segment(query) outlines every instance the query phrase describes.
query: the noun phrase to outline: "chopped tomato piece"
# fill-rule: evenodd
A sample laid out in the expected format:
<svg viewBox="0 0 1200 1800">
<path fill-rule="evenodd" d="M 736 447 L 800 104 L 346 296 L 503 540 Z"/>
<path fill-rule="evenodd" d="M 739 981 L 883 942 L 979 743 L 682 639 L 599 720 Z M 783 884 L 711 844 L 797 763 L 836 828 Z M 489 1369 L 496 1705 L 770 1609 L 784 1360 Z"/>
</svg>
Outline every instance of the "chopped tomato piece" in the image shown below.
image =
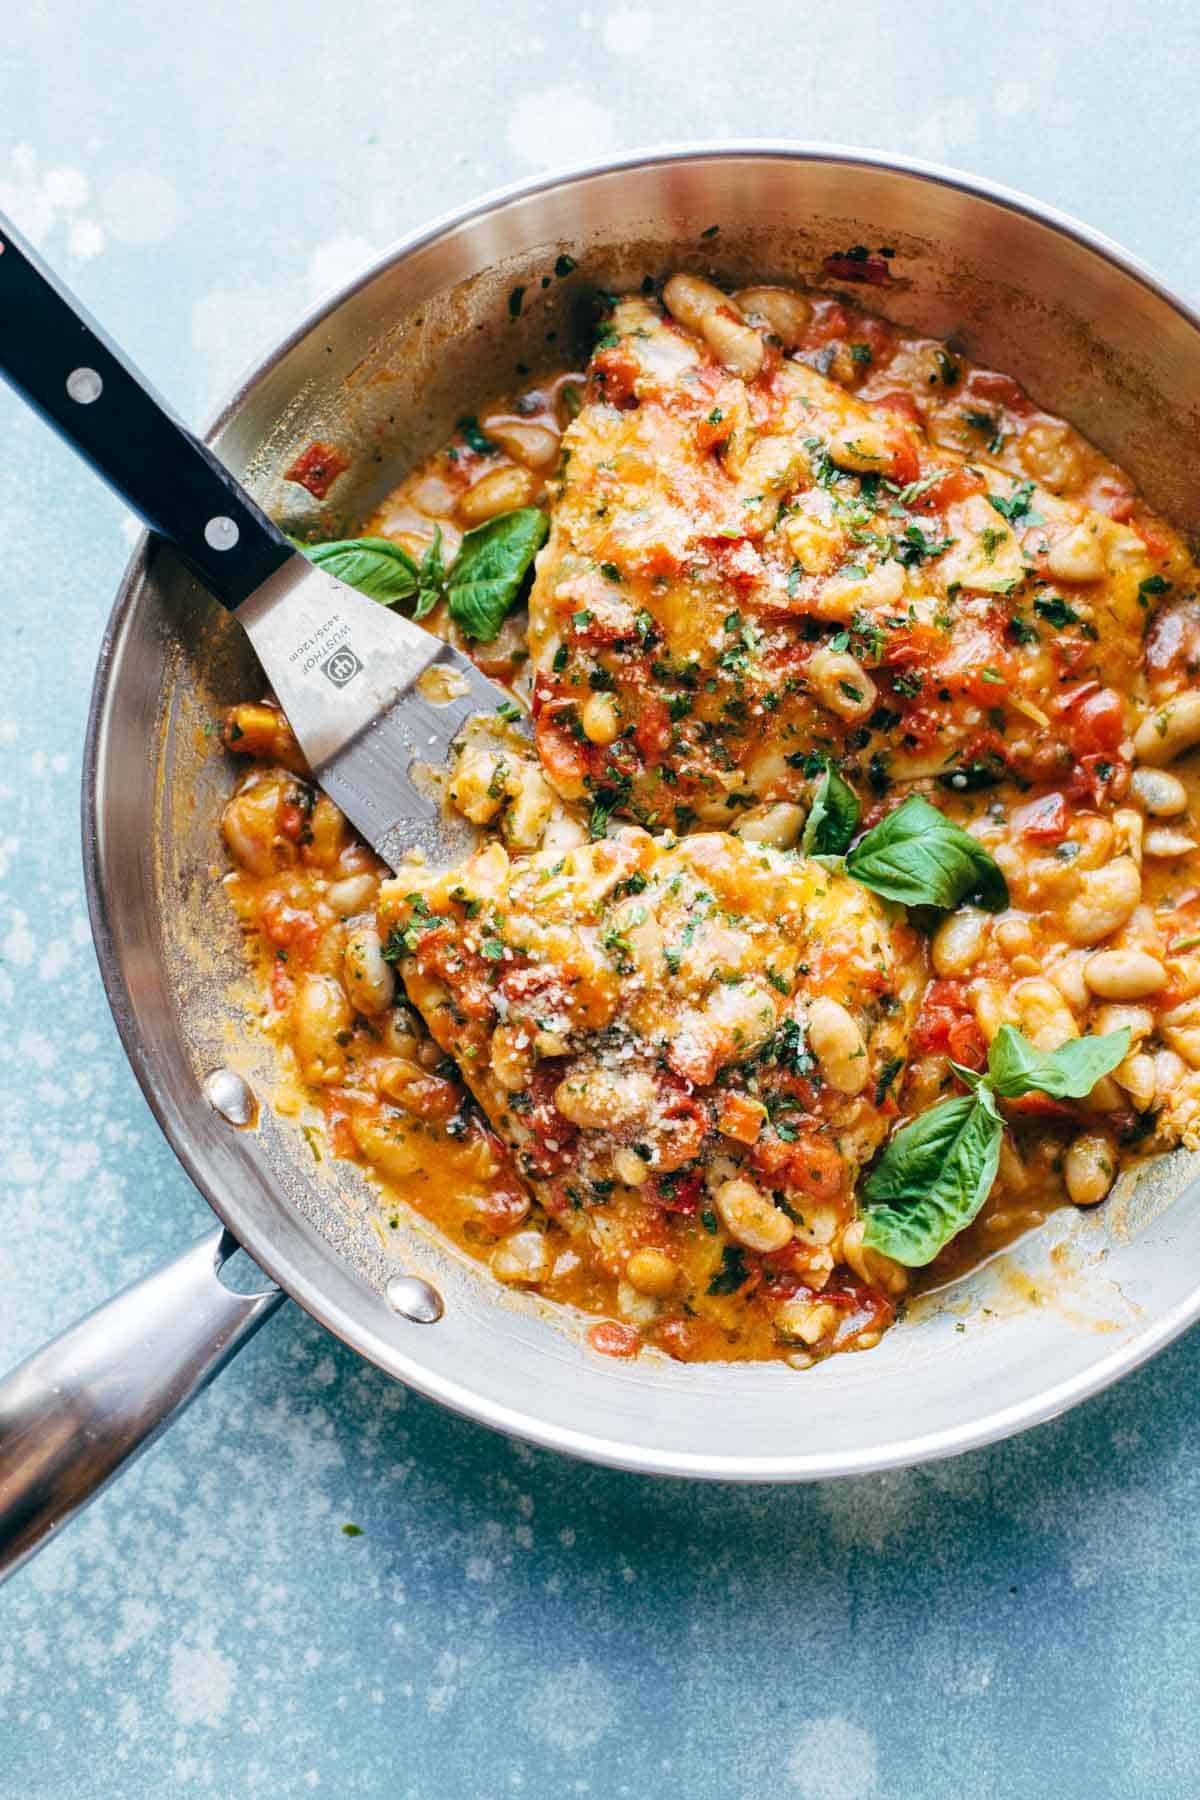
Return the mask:
<svg viewBox="0 0 1200 1800">
<path fill-rule="evenodd" d="M 590 768 L 590 758 L 587 745 L 579 740 L 561 721 L 561 715 L 548 710 L 542 712 L 535 720 L 535 735 L 539 758 L 551 782 L 569 791 L 581 785 Z"/>
<path fill-rule="evenodd" d="M 898 426 L 891 435 L 891 446 L 890 465 L 887 472 L 890 479 L 902 486 L 907 486 L 918 479 L 920 472 L 920 463 L 917 447 L 909 433 Z"/>
<path fill-rule="evenodd" d="M 667 1092 L 659 1106 L 658 1120 L 663 1139 L 657 1150 L 655 1161 L 658 1168 L 666 1172 L 671 1172 L 694 1160 L 699 1153 L 709 1128 L 708 1110 L 699 1100 L 679 1092 Z"/>
<path fill-rule="evenodd" d="M 761 1103 L 742 1093 L 730 1092 L 722 1095 L 717 1129 L 722 1135 L 746 1144 L 753 1144 L 761 1133 L 766 1116 L 766 1109 Z"/>
<path fill-rule="evenodd" d="M 294 843 L 299 843 L 308 817 L 306 811 L 294 802 L 288 801 L 282 806 L 279 817 L 280 833 Z"/>
<path fill-rule="evenodd" d="M 751 1154 L 755 1166 L 772 1184 L 823 1199 L 836 1199 L 844 1192 L 847 1178 L 847 1165 L 835 1147 L 815 1130 L 804 1129 L 792 1140 L 781 1139 L 773 1129 L 760 1137 Z"/>
<path fill-rule="evenodd" d="M 359 1155 L 358 1146 L 351 1129 L 349 1112 L 342 1102 L 326 1090 L 323 1099 L 323 1112 L 331 1149 L 336 1157 L 352 1159 Z"/>
<path fill-rule="evenodd" d="M 958 980 L 938 979 L 931 982 L 926 990 L 910 1042 L 912 1055 L 942 1053 L 970 1068 L 982 1068 L 986 1061 L 986 1044 L 967 995 L 965 984 Z"/>
<path fill-rule="evenodd" d="M 611 1357 L 625 1359 L 637 1356 L 642 1342 L 640 1334 L 634 1327 L 613 1321 L 603 1321 L 591 1327 L 587 1333 L 588 1342 L 598 1353 Z"/>
<path fill-rule="evenodd" d="M 293 906 L 279 894 L 271 896 L 262 906 L 259 916 L 261 928 L 271 943 L 284 950 L 297 952 L 300 959 L 306 960 L 312 955 L 320 935 L 320 928 L 313 912 Z"/>
<path fill-rule="evenodd" d="M 628 410 L 637 405 L 637 385 L 641 372 L 637 359 L 628 343 L 621 342 L 598 351 L 593 360 L 591 380 L 599 399 L 621 410 Z"/>
<path fill-rule="evenodd" d="M 979 471 L 967 465 L 948 467 L 937 481 L 910 502 L 912 510 L 927 512 L 943 511 L 949 506 L 972 495 L 985 491 L 987 482 Z"/>
<path fill-rule="evenodd" d="M 1122 798 L 1128 790 L 1131 766 L 1122 758 L 1112 753 L 1097 753 L 1083 756 L 1079 759 L 1069 785 L 1069 790 L 1073 798 L 1087 800 L 1096 805 Z"/>
<path fill-rule="evenodd" d="M 911 393 L 902 390 L 890 391 L 871 397 L 869 404 L 877 408 L 902 417 L 912 424 L 918 426 L 923 426 L 924 420 L 919 404 Z"/>
<path fill-rule="evenodd" d="M 1037 1091 L 1012 1099 L 1006 1099 L 1003 1103 L 1006 1110 L 1027 1116 L 1068 1120 L 1077 1120 L 1081 1118 L 1080 1107 Z"/>
<path fill-rule="evenodd" d="M 1071 727 L 1072 747 L 1081 758 L 1089 754 L 1104 753 L 1111 755 L 1117 751 L 1124 737 L 1124 707 L 1121 697 L 1115 690 L 1102 688 L 1085 698 L 1072 712 Z"/>
<path fill-rule="evenodd" d="M 826 256 L 824 264 L 825 272 L 833 279 L 880 286 L 889 284 L 892 278 L 888 259 L 878 254 L 871 254 L 859 247 L 855 251 L 845 254 Z"/>
<path fill-rule="evenodd" d="M 669 711 L 666 702 L 657 695 L 643 695 L 639 703 L 639 712 L 634 732 L 634 740 L 645 762 L 651 764 L 659 760 L 671 742 L 671 724 Z"/>
<path fill-rule="evenodd" d="M 1134 510 L 1136 502 L 1133 490 L 1110 475 L 1100 475 L 1090 485 L 1087 496 L 1088 503 L 1097 510 L 1105 513 L 1115 521 L 1121 523 L 1129 521 Z"/>
<path fill-rule="evenodd" d="M 698 1210 L 705 1190 L 704 1178 L 698 1171 L 679 1176 L 668 1174 L 664 1179 L 651 1183 L 641 1191 L 665 1211 L 692 1217 Z"/>
<path fill-rule="evenodd" d="M 1162 560 L 1168 556 L 1170 549 L 1169 541 L 1158 527 L 1157 522 L 1141 512 L 1134 512 L 1128 519 L 1129 526 L 1143 542 L 1151 557 Z"/>
<path fill-rule="evenodd" d="M 1071 821 L 1071 809 L 1062 793 L 1054 792 L 1043 796 L 1015 810 L 1012 817 L 1013 827 L 1024 837 L 1035 842 L 1058 843 L 1066 836 Z"/>
<path fill-rule="evenodd" d="M 302 452 L 285 472 L 284 479 L 302 486 L 318 500 L 324 499 L 335 481 L 350 466 L 350 459 L 344 452 L 326 443 L 315 441 Z"/>
</svg>

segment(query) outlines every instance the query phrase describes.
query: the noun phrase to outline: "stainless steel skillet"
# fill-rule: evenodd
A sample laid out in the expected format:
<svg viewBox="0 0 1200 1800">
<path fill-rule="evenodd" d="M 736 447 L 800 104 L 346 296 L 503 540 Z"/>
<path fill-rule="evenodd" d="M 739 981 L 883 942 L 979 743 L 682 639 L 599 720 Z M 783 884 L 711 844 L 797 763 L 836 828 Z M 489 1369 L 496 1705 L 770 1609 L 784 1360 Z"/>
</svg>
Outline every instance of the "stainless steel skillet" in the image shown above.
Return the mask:
<svg viewBox="0 0 1200 1800">
<path fill-rule="evenodd" d="M 941 1302 L 925 1302 L 873 1352 L 798 1375 L 786 1368 L 606 1362 L 585 1350 L 570 1323 L 501 1292 L 412 1219 L 386 1252 L 371 1227 L 368 1189 L 352 1166 L 314 1161 L 302 1125 L 248 1099 L 268 1095 L 272 1058 L 250 1027 L 236 928 L 220 896 L 216 819 L 229 776 L 202 730 L 216 706 L 255 687 L 249 654 L 167 551 L 142 545 L 126 573 L 100 659 L 85 761 L 84 849 L 97 950 L 117 1024 L 148 1099 L 181 1160 L 226 1227 L 0 1383 L 0 1569 L 13 1565 L 71 1513 L 186 1402 L 279 1301 L 275 1281 L 340 1338 L 400 1379 L 473 1418 L 557 1449 L 632 1469 L 720 1479 L 793 1480 L 860 1472 L 956 1453 L 1054 1415 L 1143 1361 L 1200 1315 L 1200 1206 L 1185 1157 L 1092 1216 L 1064 1217 Z M 284 528 L 350 524 L 474 402 L 529 370 L 566 360 L 587 288 L 622 288 L 681 265 L 731 278 L 830 281 L 825 259 L 858 245 L 893 250 L 889 285 L 859 291 L 892 318 L 937 335 L 956 334 L 975 358 L 1011 373 L 1127 465 L 1154 504 L 1186 529 L 1200 525 L 1200 324 L 1191 310 L 1111 244 L 1029 202 L 948 173 L 850 150 L 750 143 L 652 152 L 501 193 L 406 240 L 296 331 L 245 383 L 211 433 L 212 446 Z M 315 440 L 347 453 L 351 466 L 320 503 L 282 477 L 298 452 Z M 254 1296 L 231 1293 L 217 1267 L 241 1243 L 268 1274 Z"/>
</svg>

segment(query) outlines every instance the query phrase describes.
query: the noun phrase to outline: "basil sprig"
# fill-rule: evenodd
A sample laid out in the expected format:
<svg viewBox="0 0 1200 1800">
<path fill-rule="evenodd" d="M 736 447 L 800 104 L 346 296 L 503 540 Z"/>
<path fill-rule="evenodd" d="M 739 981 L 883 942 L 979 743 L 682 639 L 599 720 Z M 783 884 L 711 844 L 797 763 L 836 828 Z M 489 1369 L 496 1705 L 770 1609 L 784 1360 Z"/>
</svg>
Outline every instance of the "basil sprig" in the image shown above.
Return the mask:
<svg viewBox="0 0 1200 1800">
<path fill-rule="evenodd" d="M 990 1047 L 986 1074 L 954 1066 L 973 1092 L 936 1105 L 896 1133 L 867 1180 L 861 1196 L 865 1212 L 864 1243 L 908 1267 L 924 1267 L 977 1216 L 996 1177 L 1004 1126 L 996 1101 L 1038 1091 L 1059 1098 L 1082 1098 L 1129 1053 L 1130 1029 L 1074 1040 L 1050 1052 L 1039 1051 L 1015 1028 L 1002 1025 Z"/>
<path fill-rule="evenodd" d="M 460 550 L 446 580 L 449 614 L 471 638 L 487 642 L 496 636 L 506 615 L 518 597 L 528 571 L 549 530 L 545 514 L 534 506 L 499 515 L 464 535 Z"/>
<path fill-rule="evenodd" d="M 420 565 L 403 546 L 389 539 L 370 537 L 336 541 L 302 547 L 312 563 L 371 597 L 388 606 L 416 599 L 411 615 L 418 619 L 430 611 L 440 597 L 440 588 L 434 577 L 434 563 L 440 568 L 440 529 Z"/>
<path fill-rule="evenodd" d="M 496 517 L 466 533 L 450 570 L 445 569 L 440 526 L 419 564 L 403 546 L 389 539 L 365 537 L 301 547 L 313 563 L 385 605 L 401 605 L 411 618 L 421 620 L 444 598 L 451 615 L 469 637 L 487 642 L 496 636 L 508 612 L 519 597 L 533 558 L 548 534 L 547 520 L 540 509 L 528 506 Z"/>
<path fill-rule="evenodd" d="M 846 856 L 846 872 L 879 895 L 908 906 L 929 906 L 948 911 L 969 898 L 988 911 L 1002 911 L 1008 904 L 1008 889 L 1002 872 L 985 848 L 922 797 L 913 795 L 869 830 Z"/>
<path fill-rule="evenodd" d="M 855 792 L 835 770 L 827 768 L 817 788 L 801 840 L 801 849 L 807 855 L 843 856 L 852 841 L 860 815 L 860 806 Z"/>
<path fill-rule="evenodd" d="M 1116 1067 L 1128 1052 L 1130 1036 L 1128 1027 L 1101 1037 L 1086 1037 L 1070 1040 L 1052 1052 L 1039 1052 L 1018 1030 L 1006 1024 L 999 1029 L 989 1051 L 987 1080 L 998 1097 L 1015 1098 L 1034 1090 L 1058 1099 L 1085 1098 L 1100 1077 Z"/>
</svg>

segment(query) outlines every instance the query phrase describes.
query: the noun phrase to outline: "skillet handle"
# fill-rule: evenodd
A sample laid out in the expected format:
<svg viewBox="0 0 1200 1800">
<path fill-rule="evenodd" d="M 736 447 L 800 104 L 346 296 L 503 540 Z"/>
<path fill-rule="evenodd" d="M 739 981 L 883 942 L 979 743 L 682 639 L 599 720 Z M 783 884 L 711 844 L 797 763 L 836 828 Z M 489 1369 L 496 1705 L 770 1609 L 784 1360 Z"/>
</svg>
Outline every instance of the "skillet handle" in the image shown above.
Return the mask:
<svg viewBox="0 0 1200 1800">
<path fill-rule="evenodd" d="M 0 1382 L 0 1582 L 98 1494 L 178 1416 L 283 1301 L 285 1293 L 259 1271 L 258 1292 L 239 1294 L 222 1282 L 219 1270 L 239 1245 L 221 1228 L 208 1234 L 174 1260 L 123 1291 L 21 1363 Z"/>
<path fill-rule="evenodd" d="M 176 419 L 65 287 L 0 213 L 0 374 L 125 500 L 151 530 L 168 539 L 203 584 L 227 607 L 234 608 L 294 554 L 292 545 L 211 452 Z"/>
</svg>

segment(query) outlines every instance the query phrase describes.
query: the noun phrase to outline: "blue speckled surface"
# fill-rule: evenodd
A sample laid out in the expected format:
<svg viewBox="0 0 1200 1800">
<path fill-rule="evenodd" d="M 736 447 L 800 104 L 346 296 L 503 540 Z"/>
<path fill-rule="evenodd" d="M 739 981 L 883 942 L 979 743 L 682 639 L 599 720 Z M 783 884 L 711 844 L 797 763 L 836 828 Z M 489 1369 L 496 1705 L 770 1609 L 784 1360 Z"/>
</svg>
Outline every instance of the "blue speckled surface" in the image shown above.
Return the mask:
<svg viewBox="0 0 1200 1800">
<path fill-rule="evenodd" d="M 801 1490 L 696 1489 L 583 1468 L 509 1443 L 407 1396 L 287 1308 L 169 1438 L 0 1595 L 0 1795 L 205 1800 L 262 1793 L 413 1800 L 569 1795 L 869 1800 L 884 1796 L 1193 1796 L 1198 1788 L 1200 1341 L 1194 1334 L 1114 1392 L 1028 1437 L 936 1468 Z M 238 372 L 311 298 L 404 228 L 476 192 L 549 163 L 664 137 L 776 133 L 857 141 L 955 162 L 1062 204 L 1142 253 L 1187 291 L 1200 291 L 1200 235 L 1186 228 L 1200 127 L 1194 101 L 1200 14 L 1183 4 L 1012 6 L 761 5 L 744 17 L 711 1 L 576 10 L 521 0 L 499 7 L 261 0 L 150 8 L 61 0 L 9 9 L 0 43 L 0 198 L 184 413 L 203 419 Z M 122 1060 L 93 965 L 77 863 L 77 783 L 90 669 L 128 541 L 121 509 L 1 391 L 0 596 L 8 629 L 0 670 L 0 994 L 7 1048 L 1 1077 L 0 1365 L 199 1233 L 209 1216 L 166 1150 Z"/>
</svg>

